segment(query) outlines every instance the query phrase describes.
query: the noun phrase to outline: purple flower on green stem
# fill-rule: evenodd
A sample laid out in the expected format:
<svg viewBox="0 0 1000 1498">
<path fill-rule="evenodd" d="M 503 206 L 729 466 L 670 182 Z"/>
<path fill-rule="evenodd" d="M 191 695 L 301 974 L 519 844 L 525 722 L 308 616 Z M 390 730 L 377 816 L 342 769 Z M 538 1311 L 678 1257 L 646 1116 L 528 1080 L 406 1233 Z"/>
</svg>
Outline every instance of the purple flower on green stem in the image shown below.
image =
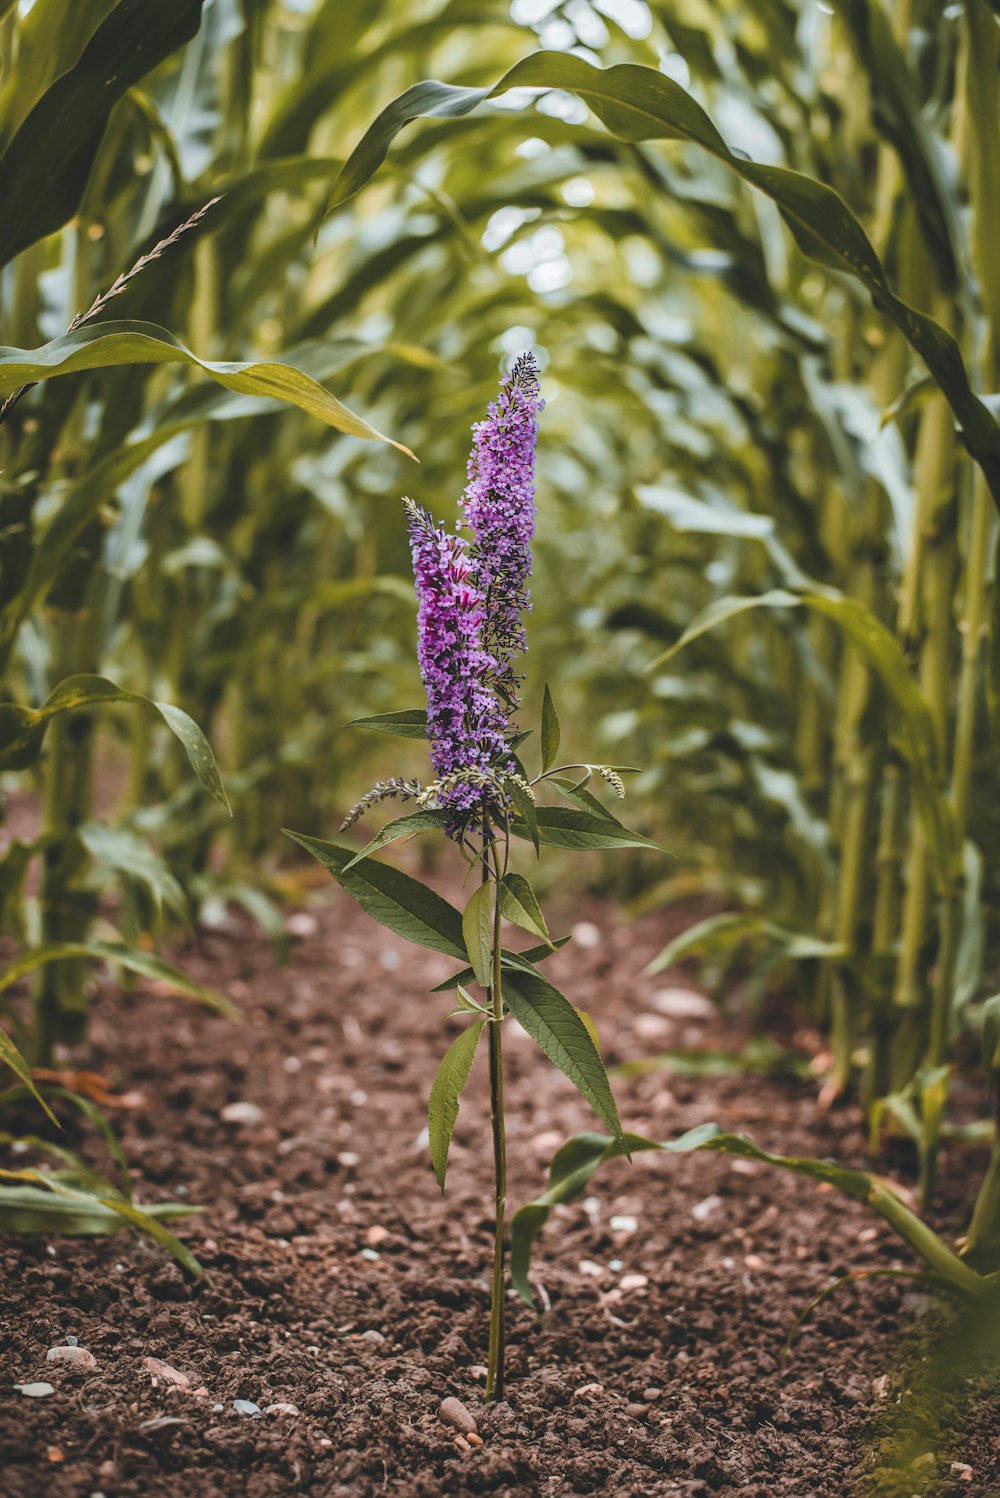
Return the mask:
<svg viewBox="0 0 1000 1498">
<path fill-rule="evenodd" d="M 409 533 L 418 600 L 418 661 L 427 696 L 427 731 L 437 783 L 425 791 L 451 814 L 445 830 L 458 838 L 469 825 L 489 837 L 489 823 L 508 803 L 503 777 L 517 769 L 509 749 L 511 717 L 519 702 L 518 681 L 511 662 L 526 649 L 521 614 L 529 606 L 527 590 L 535 516 L 534 457 L 540 401 L 536 362 L 530 354 L 516 360 L 485 420 L 474 427 L 475 439 L 462 509 L 473 541 L 446 531 L 428 512 L 407 499 Z"/>
<path fill-rule="evenodd" d="M 512 712 L 518 704 L 520 676 L 513 669 L 513 660 L 527 648 L 522 616 L 530 606 L 527 584 L 531 567 L 531 544 L 536 516 L 534 470 L 538 415 L 544 404 L 539 395 L 538 367 L 532 353 L 520 356 L 502 383 L 498 399 L 489 405 L 487 418 L 474 426 L 474 444 L 468 467 L 468 484 L 462 503 L 465 522 L 472 534 L 476 581 L 485 603 L 481 633 L 482 647 L 493 659 L 493 685 Z"/>
</svg>

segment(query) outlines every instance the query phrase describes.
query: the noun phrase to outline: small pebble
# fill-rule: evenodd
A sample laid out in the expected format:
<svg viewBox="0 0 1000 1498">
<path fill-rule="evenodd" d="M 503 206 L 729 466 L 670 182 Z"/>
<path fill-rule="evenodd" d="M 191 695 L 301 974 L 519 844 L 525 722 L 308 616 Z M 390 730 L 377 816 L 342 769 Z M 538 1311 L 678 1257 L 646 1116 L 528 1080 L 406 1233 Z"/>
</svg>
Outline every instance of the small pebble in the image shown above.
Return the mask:
<svg viewBox="0 0 1000 1498">
<path fill-rule="evenodd" d="M 369 1227 L 366 1231 L 365 1235 L 366 1243 L 371 1247 L 376 1247 L 390 1237 L 388 1229 L 378 1224 Z"/>
<path fill-rule="evenodd" d="M 25 1397 L 34 1398 L 41 1398 L 49 1396 L 56 1392 L 53 1385 L 46 1382 L 31 1382 L 22 1384 L 14 1384 L 14 1389 Z"/>
<path fill-rule="evenodd" d="M 638 1039 L 654 1042 L 665 1040 L 673 1033 L 673 1023 L 665 1016 L 658 1014 L 638 1014 L 632 1020 L 632 1029 Z"/>
<path fill-rule="evenodd" d="M 662 1394 L 662 1389 L 652 1386 L 645 1389 L 642 1396 L 645 1402 L 652 1403 L 658 1400 Z"/>
<path fill-rule="evenodd" d="M 381 1257 L 378 1251 L 369 1248 L 365 1248 L 360 1251 L 360 1256 L 364 1259 L 370 1262 L 377 1262 Z"/>
<path fill-rule="evenodd" d="M 261 1416 L 262 1412 L 259 1406 L 255 1403 L 251 1401 L 243 1399 L 238 1399 L 233 1402 L 233 1409 L 242 1415 L 257 1418 Z"/>
<path fill-rule="evenodd" d="M 623 1276 L 619 1283 L 619 1288 L 624 1291 L 636 1290 L 644 1288 L 648 1285 L 649 1281 L 646 1275 L 639 1273 L 630 1273 Z"/>
<path fill-rule="evenodd" d="M 318 928 L 317 918 L 306 912 L 300 911 L 292 914 L 285 920 L 286 929 L 291 935 L 302 938 L 307 938 L 315 934 Z"/>
<path fill-rule="evenodd" d="M 215 1403 L 212 1407 L 213 1413 L 221 1413 L 224 1409 L 224 1405 L 220 1403 Z"/>
<path fill-rule="evenodd" d="M 723 1205 L 722 1199 L 716 1195 L 711 1195 L 698 1202 L 691 1210 L 691 1215 L 698 1223 L 703 1223 Z"/>
<path fill-rule="evenodd" d="M 573 941 L 579 946 L 585 949 L 591 949 L 599 945 L 601 940 L 601 931 L 593 922 L 581 921 L 573 925 L 570 933 Z"/>
<path fill-rule="evenodd" d="M 221 1111 L 220 1117 L 224 1122 L 237 1125 L 250 1126 L 260 1125 L 264 1118 L 263 1110 L 255 1103 L 247 1101 L 236 1101 L 225 1106 Z"/>
<path fill-rule="evenodd" d="M 74 1347 L 79 1345 L 79 1339 L 74 1335 L 67 1335 L 64 1339 L 64 1345 Z"/>
<path fill-rule="evenodd" d="M 477 1432 L 477 1428 L 475 1420 L 464 1404 L 454 1396 L 449 1396 L 442 1401 L 439 1410 L 440 1418 L 447 1424 L 454 1426 L 465 1436 Z"/>
<path fill-rule="evenodd" d="M 471 1446 L 479 1447 L 483 1447 L 484 1443 L 481 1437 L 475 1432 L 468 1432 L 466 1439 Z"/>
<path fill-rule="evenodd" d="M 383 1344 L 386 1340 L 385 1335 L 375 1329 L 369 1329 L 362 1333 L 362 1339 L 375 1344 Z"/>
<path fill-rule="evenodd" d="M 552 1155 L 565 1141 L 563 1133 L 557 1130 L 545 1130 L 532 1139 L 530 1146 L 538 1155 L 545 1157 Z"/>
<path fill-rule="evenodd" d="M 633 1418 L 639 1419 L 643 1419 L 647 1417 L 648 1413 L 647 1407 L 643 1404 L 633 1403 L 628 1403 L 625 1408 L 626 1414 Z"/>
<path fill-rule="evenodd" d="M 190 1387 L 190 1379 L 188 1375 L 173 1367 L 164 1361 L 154 1357 L 145 1357 L 142 1361 L 145 1368 L 154 1378 L 187 1391 Z"/>
<path fill-rule="evenodd" d="M 578 1269 L 580 1273 L 592 1277 L 601 1277 L 605 1272 L 604 1268 L 600 1265 L 591 1260 L 585 1259 L 579 1262 Z"/>
<path fill-rule="evenodd" d="M 46 1354 L 46 1361 L 52 1363 L 60 1363 L 81 1369 L 91 1370 L 97 1368 L 97 1359 L 88 1350 L 77 1345 L 58 1345 L 49 1348 Z"/>
<path fill-rule="evenodd" d="M 464 1453 L 471 1453 L 472 1448 L 467 1440 L 460 1433 L 454 1437 L 454 1444 L 457 1449 Z"/>
<path fill-rule="evenodd" d="M 612 1232 L 627 1234 L 632 1234 L 636 1232 L 638 1228 L 638 1221 L 634 1216 L 624 1215 L 612 1216 L 609 1222 L 609 1226 Z"/>
<path fill-rule="evenodd" d="M 651 1002 L 660 1014 L 676 1020 L 708 1020 L 714 1017 L 716 1010 L 712 1002 L 701 993 L 691 990 L 674 987 L 661 989 L 652 995 Z"/>
<path fill-rule="evenodd" d="M 299 1408 L 294 1404 L 285 1402 L 276 1402 L 265 1407 L 263 1413 L 269 1416 L 298 1416 L 300 1412 Z"/>
<path fill-rule="evenodd" d="M 601 1395 L 604 1391 L 604 1386 L 597 1382 L 592 1382 L 579 1387 L 573 1391 L 572 1398 L 581 1397 L 591 1395 Z"/>
</svg>

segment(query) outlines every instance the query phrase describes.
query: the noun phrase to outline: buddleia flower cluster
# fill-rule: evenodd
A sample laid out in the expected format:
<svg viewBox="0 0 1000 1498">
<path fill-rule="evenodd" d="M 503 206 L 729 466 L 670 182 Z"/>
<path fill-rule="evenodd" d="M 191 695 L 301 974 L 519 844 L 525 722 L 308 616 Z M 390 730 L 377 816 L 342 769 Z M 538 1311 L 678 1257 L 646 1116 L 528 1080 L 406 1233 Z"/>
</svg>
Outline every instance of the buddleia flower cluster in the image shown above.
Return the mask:
<svg viewBox="0 0 1000 1498">
<path fill-rule="evenodd" d="M 538 414 L 542 408 L 536 361 L 529 353 L 519 358 L 502 382 L 497 400 L 489 405 L 486 420 L 476 424 L 459 529 L 454 533 L 409 498 L 405 502 L 417 598 L 418 661 L 427 699 L 427 737 L 436 780 L 420 794 L 421 805 L 432 801 L 448 813 L 445 830 L 459 841 L 471 830 L 489 838 L 491 822 L 510 804 L 506 782 L 518 772 L 510 747 L 522 680 L 514 664 L 527 646 L 522 616 L 530 607 L 528 584 L 536 512 L 534 474 Z M 414 794 L 392 779 L 358 803 L 350 815 L 348 825 L 385 794 Z"/>
</svg>

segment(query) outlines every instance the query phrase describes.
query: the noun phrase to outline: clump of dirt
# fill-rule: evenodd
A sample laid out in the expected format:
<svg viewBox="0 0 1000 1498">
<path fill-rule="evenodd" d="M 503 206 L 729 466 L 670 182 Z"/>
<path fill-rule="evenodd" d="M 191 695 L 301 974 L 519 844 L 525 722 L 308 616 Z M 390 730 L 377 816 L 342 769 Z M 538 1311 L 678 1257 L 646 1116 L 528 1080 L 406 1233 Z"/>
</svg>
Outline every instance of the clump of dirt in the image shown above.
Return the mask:
<svg viewBox="0 0 1000 1498">
<path fill-rule="evenodd" d="M 511 1299 L 507 1401 L 491 1407 L 482 1402 L 492 1233 L 489 1136 L 484 1059 L 478 1059 L 457 1127 L 446 1197 L 437 1192 L 426 1151 L 424 1102 L 434 1068 L 459 1023 L 445 1018 L 452 1000 L 426 991 L 449 973 L 449 960 L 405 946 L 332 889 L 299 927 L 290 964 L 277 966 L 265 941 L 242 926 L 176 955 L 191 974 L 227 992 L 247 1013 L 237 1025 L 154 994 L 100 995 L 88 1063 L 137 1096 L 117 1117 L 142 1201 L 189 1198 L 205 1209 L 180 1230 L 206 1269 L 194 1283 L 147 1241 L 125 1233 L 110 1239 L 7 1239 L 1 1248 L 4 1388 L 0 1389 L 0 1461 L 6 1498 L 194 1498 L 364 1494 L 633 1495 L 835 1498 L 864 1490 L 885 1403 L 908 1397 L 900 1334 L 931 1302 L 909 1282 L 877 1278 L 845 1288 L 815 1307 L 783 1367 L 784 1342 L 799 1315 L 833 1278 L 856 1269 L 915 1266 L 890 1231 L 861 1205 L 758 1164 L 712 1156 L 642 1157 L 607 1168 L 583 1202 L 556 1209 L 535 1253 L 541 1313 Z M 738 1017 L 689 1014 L 663 994 L 671 978 L 642 979 L 642 966 L 672 933 L 659 916 L 629 926 L 595 901 L 571 946 L 548 964 L 554 980 L 597 1019 L 609 1063 L 695 1044 L 730 1050 L 742 1040 Z M 862 1120 L 853 1108 L 820 1109 L 812 1080 L 737 1076 L 698 1078 L 656 1072 L 615 1083 L 625 1126 L 665 1139 L 710 1118 L 773 1149 L 864 1163 Z M 511 1025 L 508 1092 L 512 1202 L 537 1195 L 556 1145 L 595 1123 L 573 1090 Z M 938 1494 L 987 1494 L 1000 1488 L 996 1400 L 982 1393 L 946 1452 L 907 1451 Z M 948 1191 L 938 1224 L 958 1231 L 981 1163 L 955 1151 L 942 1173 Z M 476 1423 L 471 1440 L 439 1415 L 445 1397 L 460 1399 Z M 47 1350 L 71 1338 L 95 1359 L 47 1361 Z M 48 1382 L 55 1392 L 32 1398 L 12 1386 Z"/>
</svg>

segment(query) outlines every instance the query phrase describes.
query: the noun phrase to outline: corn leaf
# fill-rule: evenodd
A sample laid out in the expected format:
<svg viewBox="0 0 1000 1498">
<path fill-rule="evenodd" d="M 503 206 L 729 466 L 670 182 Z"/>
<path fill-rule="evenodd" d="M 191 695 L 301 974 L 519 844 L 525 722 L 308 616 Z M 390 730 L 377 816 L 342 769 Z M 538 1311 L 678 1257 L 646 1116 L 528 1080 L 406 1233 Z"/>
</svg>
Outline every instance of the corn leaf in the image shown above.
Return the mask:
<svg viewBox="0 0 1000 1498">
<path fill-rule="evenodd" d="M 759 163 L 731 150 L 708 115 L 680 85 L 655 69 L 625 62 L 603 70 L 573 55 L 553 51 L 536 53 L 518 62 L 491 88 L 462 88 L 429 81 L 412 86 L 382 111 L 348 159 L 333 186 L 327 206 L 328 213 L 359 190 L 378 169 L 398 131 L 417 117 L 452 118 L 467 114 L 488 100 L 515 88 L 565 89 L 578 95 L 612 133 L 624 141 L 677 140 L 696 143 L 774 201 L 804 254 L 861 281 L 878 309 L 891 319 L 922 357 L 961 425 L 966 445 L 986 475 L 995 504 L 1000 510 L 1000 426 L 986 405 L 973 393 L 957 341 L 940 324 L 895 296 L 868 236 L 833 188 L 793 170 Z"/>
<path fill-rule="evenodd" d="M 583 1194 L 600 1165 L 623 1155 L 654 1151 L 685 1153 L 704 1149 L 770 1164 L 840 1190 L 853 1199 L 869 1204 L 930 1268 L 961 1295 L 979 1295 L 989 1289 L 989 1281 L 969 1268 L 937 1234 L 908 1208 L 887 1184 L 867 1172 L 844 1168 L 827 1161 L 802 1157 L 788 1157 L 766 1152 L 744 1136 L 727 1134 L 713 1123 L 702 1124 L 672 1141 L 660 1143 L 632 1133 L 617 1141 L 594 1134 L 580 1134 L 566 1143 L 554 1157 L 545 1194 L 516 1212 L 512 1224 L 512 1280 L 521 1297 L 532 1302 L 529 1275 L 533 1242 L 544 1226 L 553 1205 L 570 1201 Z"/>
</svg>

